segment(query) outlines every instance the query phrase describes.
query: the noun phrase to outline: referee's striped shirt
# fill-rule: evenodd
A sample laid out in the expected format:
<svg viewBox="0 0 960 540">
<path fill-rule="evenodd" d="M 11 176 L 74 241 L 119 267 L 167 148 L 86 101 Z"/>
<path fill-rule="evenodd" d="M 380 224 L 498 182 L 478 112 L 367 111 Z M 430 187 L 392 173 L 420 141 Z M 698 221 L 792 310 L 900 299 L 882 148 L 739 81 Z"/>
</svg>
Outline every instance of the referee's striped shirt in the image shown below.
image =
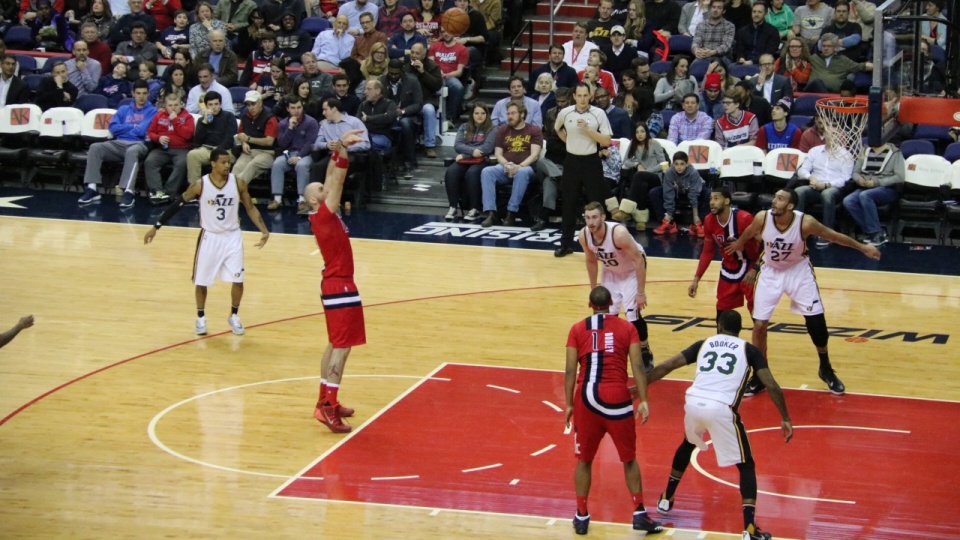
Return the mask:
<svg viewBox="0 0 960 540">
<path fill-rule="evenodd" d="M 575 104 L 561 110 L 555 123 L 555 129 L 559 132 L 561 128 L 565 128 L 567 136 L 566 145 L 567 152 L 572 155 L 584 156 L 597 154 L 599 150 L 598 144 L 592 139 L 586 136 L 578 125 L 578 121 L 582 119 L 586 121 L 591 129 L 607 135 L 612 135 L 612 130 L 608 118 L 603 110 L 592 105 L 584 112 L 578 111 Z"/>
</svg>

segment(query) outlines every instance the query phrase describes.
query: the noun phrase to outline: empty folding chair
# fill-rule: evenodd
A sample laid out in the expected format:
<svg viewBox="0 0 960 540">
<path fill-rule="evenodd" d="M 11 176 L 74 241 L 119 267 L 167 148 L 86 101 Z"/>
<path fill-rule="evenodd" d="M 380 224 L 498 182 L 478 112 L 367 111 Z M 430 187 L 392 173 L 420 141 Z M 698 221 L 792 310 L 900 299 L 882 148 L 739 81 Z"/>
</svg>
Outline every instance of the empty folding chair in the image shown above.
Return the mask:
<svg viewBox="0 0 960 540">
<path fill-rule="evenodd" d="M 900 149 L 905 159 L 907 159 L 914 155 L 922 154 L 931 155 L 935 155 L 936 153 L 933 143 L 927 140 L 922 140 L 912 139 L 901 142 Z"/>
<path fill-rule="evenodd" d="M 30 166 L 27 182 L 31 183 L 38 174 L 53 175 L 61 179 L 65 188 L 72 172 L 66 167 L 66 157 L 68 153 L 68 148 L 75 147 L 80 135 L 84 114 L 78 109 L 71 107 L 57 107 L 44 112 L 42 116 L 38 140 L 27 152 L 26 160 Z"/>
<path fill-rule="evenodd" d="M 762 209 L 769 208 L 777 191 L 783 189 L 796 175 L 799 168 L 806 158 L 806 154 L 796 149 L 790 148 L 782 148 L 769 151 L 764 160 L 763 172 L 764 176 L 758 196 L 758 206 Z"/>
<path fill-rule="evenodd" d="M 895 237 L 902 241 L 904 228 L 915 228 L 932 229 L 938 242 L 942 240 L 943 202 L 943 195 L 952 183 L 952 165 L 944 158 L 936 155 L 916 154 L 906 159 L 905 181 L 900 201 Z"/>
<path fill-rule="evenodd" d="M 40 131 L 42 112 L 38 106 L 31 104 L 22 104 L 20 105 L 9 105 L 0 109 L 0 165 L 20 172 L 20 179 L 22 184 L 26 184 L 29 168 L 25 159 L 28 150 Z"/>
<path fill-rule="evenodd" d="M 723 149 L 721 156 L 720 176 L 721 184 L 730 188 L 732 196 L 732 203 L 738 207 L 752 212 L 756 210 L 760 185 L 762 181 L 764 155 L 763 151 L 754 146 L 744 145 Z"/>
</svg>

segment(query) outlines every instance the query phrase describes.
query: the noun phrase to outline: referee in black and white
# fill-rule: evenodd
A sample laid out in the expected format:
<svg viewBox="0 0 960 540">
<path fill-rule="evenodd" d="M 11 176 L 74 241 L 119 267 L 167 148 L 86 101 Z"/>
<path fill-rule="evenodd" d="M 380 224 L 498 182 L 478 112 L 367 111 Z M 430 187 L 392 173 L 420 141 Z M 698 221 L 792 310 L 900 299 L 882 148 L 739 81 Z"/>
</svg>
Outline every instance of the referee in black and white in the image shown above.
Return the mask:
<svg viewBox="0 0 960 540">
<path fill-rule="evenodd" d="M 582 192 L 586 194 L 588 202 L 603 201 L 609 212 L 618 208 L 618 203 L 604 177 L 599 150 L 610 146 L 612 133 L 611 127 L 604 111 L 590 104 L 590 92 L 587 84 L 581 83 L 574 88 L 575 105 L 564 108 L 557 116 L 555 127 L 557 134 L 566 144 L 567 155 L 565 159 L 561 183 L 562 204 L 562 220 L 560 245 L 554 252 L 555 257 L 563 257 L 573 252 L 574 236 L 578 213 L 583 207 L 579 200 Z"/>
</svg>

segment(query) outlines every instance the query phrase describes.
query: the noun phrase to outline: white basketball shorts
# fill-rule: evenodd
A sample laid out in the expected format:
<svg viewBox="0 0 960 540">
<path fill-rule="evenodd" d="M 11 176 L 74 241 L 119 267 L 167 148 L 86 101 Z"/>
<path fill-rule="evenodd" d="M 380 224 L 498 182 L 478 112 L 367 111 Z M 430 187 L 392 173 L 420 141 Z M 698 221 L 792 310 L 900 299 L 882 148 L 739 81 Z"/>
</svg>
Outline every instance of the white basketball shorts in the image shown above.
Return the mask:
<svg viewBox="0 0 960 540">
<path fill-rule="evenodd" d="M 729 405 L 710 399 L 686 395 L 684 426 L 687 440 L 694 444 L 702 451 L 709 449 L 703 438 L 704 432 L 709 432 L 712 444 L 716 453 L 718 465 L 724 467 L 746 462 L 747 458 L 750 454 L 749 443 L 744 428 L 735 415 Z"/>
<path fill-rule="evenodd" d="M 809 263 L 799 263 L 792 267 L 784 270 L 777 270 L 765 267 L 761 269 L 754 292 L 754 303 L 753 318 L 762 321 L 769 321 L 782 295 L 786 294 L 791 300 L 791 311 L 799 315 L 808 316 L 822 314 L 824 309 L 813 269 Z"/>
<path fill-rule="evenodd" d="M 202 229 L 198 241 L 195 257 L 193 280 L 196 285 L 208 287 L 213 285 L 218 277 L 221 281 L 233 283 L 244 283 L 244 264 L 242 236 L 240 229 L 224 233 L 212 233 Z"/>
<path fill-rule="evenodd" d="M 608 313 L 619 315 L 622 307 L 624 309 L 626 321 L 633 322 L 639 319 L 639 311 L 636 306 L 637 282 L 635 273 L 620 274 L 604 271 L 602 278 L 602 285 L 608 289 L 611 293 L 613 302 Z"/>
</svg>

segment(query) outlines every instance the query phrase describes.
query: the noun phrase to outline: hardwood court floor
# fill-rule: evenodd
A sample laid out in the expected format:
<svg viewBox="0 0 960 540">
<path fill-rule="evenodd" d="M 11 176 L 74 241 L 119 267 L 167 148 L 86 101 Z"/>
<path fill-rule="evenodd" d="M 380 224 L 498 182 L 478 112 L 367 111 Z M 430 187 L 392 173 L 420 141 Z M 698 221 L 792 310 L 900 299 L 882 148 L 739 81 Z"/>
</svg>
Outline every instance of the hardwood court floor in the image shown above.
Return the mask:
<svg viewBox="0 0 960 540">
<path fill-rule="evenodd" d="M 267 497 L 341 440 L 312 419 L 320 357 L 327 339 L 318 295 L 321 260 L 310 236 L 273 235 L 263 250 L 252 249 L 256 234 L 245 235 L 247 288 L 240 314 L 248 332 L 242 338 L 228 333 L 229 287 L 219 284 L 209 290 L 207 312 L 210 337 L 193 337 L 194 302 L 190 271 L 197 229 L 164 228 L 151 246 L 142 245 L 143 226 L 0 217 L 0 293 L 4 307 L 0 325 L 7 329 L 21 314 L 34 313 L 38 322 L 0 352 L 0 538 L 202 538 L 283 538 L 308 535 L 336 538 L 567 538 L 572 535 L 566 515 L 551 525 L 543 518 L 466 512 L 431 513 L 430 509 Z M 358 410 L 353 426 L 360 426 L 445 362 L 562 370 L 565 338 L 570 325 L 588 313 L 582 255 L 556 260 L 544 251 L 354 240 L 358 284 L 366 309 L 368 344 L 353 350 L 341 399 Z M 960 396 L 957 337 L 952 334 L 960 296 L 960 280 L 954 277 L 817 269 L 829 324 L 844 336 L 830 340 L 834 363 L 850 392 L 958 401 Z M 690 324 L 713 316 L 713 282 L 704 281 L 696 301 L 685 295 L 696 262 L 657 258 L 650 261 L 648 287 L 651 340 L 659 360 L 710 334 L 709 323 Z M 770 335 L 771 368 L 783 387 L 821 389 L 813 347 L 784 301 L 774 317 L 781 330 Z M 590 527 L 594 538 L 636 538 L 627 526 L 597 523 Z M 417 422 L 395 428 L 415 432 L 447 412 L 440 402 Z M 666 479 L 644 475 L 647 504 L 652 506 Z M 958 466 L 946 462 L 937 474 L 960 482 Z M 681 530 L 674 538 L 697 538 L 699 531 Z M 557 475 L 572 478 L 573 458 Z M 622 477 L 600 480 L 622 490 Z M 909 447 L 896 448 L 909 468 Z M 709 512 L 738 511 L 705 503 Z M 646 457 L 668 465 L 671 455 Z M 443 445 L 445 441 L 423 440 L 422 445 Z M 957 428 L 948 425 L 947 435 L 956 438 Z"/>
</svg>

